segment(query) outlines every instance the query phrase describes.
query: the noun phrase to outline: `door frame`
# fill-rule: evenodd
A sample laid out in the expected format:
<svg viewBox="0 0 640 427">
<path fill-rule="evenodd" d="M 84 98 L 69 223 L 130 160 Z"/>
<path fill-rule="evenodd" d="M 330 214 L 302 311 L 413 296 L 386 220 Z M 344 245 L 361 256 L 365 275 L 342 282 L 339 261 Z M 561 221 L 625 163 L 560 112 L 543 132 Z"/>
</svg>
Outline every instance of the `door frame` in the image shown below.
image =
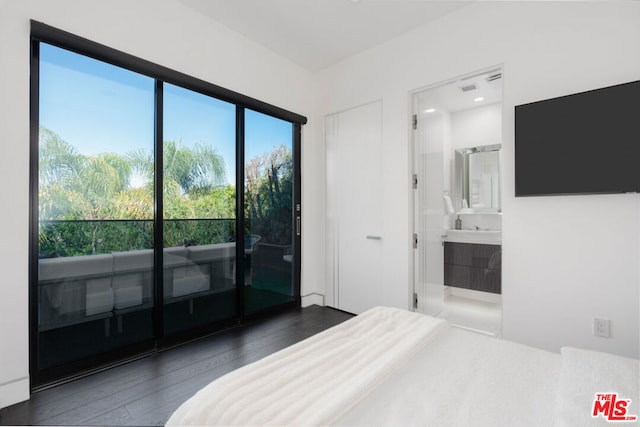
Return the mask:
<svg viewBox="0 0 640 427">
<path fill-rule="evenodd" d="M 408 151 L 410 170 L 408 179 L 410 195 L 409 221 L 411 225 L 408 237 L 410 254 L 409 259 L 409 269 L 411 282 L 409 286 L 409 305 L 416 312 L 419 301 L 416 303 L 418 268 L 417 251 L 413 246 L 414 235 L 418 232 L 416 222 L 418 205 L 417 207 L 417 196 L 414 188 L 414 174 L 417 174 L 416 167 L 415 153 L 416 141 L 416 129 L 414 129 L 414 115 L 418 114 L 417 107 L 417 95 L 422 92 L 438 88 L 479 74 L 483 74 L 493 70 L 499 69 L 504 79 L 504 71 L 505 67 L 503 63 L 499 63 L 491 66 L 486 67 L 467 73 L 465 73 L 408 91 L 408 117 L 407 124 L 409 131 L 409 136 L 408 141 L 409 147 Z M 503 101 L 503 116 L 504 114 L 504 99 Z"/>
</svg>

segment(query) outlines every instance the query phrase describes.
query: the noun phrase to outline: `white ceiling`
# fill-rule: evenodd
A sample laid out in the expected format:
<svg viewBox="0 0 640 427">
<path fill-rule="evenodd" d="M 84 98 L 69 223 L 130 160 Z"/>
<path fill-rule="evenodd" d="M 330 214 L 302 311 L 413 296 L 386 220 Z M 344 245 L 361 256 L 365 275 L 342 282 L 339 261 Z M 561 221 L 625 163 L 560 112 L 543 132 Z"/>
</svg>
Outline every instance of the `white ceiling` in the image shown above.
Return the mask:
<svg viewBox="0 0 640 427">
<path fill-rule="evenodd" d="M 473 2 L 457 0 L 177 0 L 185 5 L 285 57 L 311 71 L 317 71 L 443 16 Z"/>
</svg>

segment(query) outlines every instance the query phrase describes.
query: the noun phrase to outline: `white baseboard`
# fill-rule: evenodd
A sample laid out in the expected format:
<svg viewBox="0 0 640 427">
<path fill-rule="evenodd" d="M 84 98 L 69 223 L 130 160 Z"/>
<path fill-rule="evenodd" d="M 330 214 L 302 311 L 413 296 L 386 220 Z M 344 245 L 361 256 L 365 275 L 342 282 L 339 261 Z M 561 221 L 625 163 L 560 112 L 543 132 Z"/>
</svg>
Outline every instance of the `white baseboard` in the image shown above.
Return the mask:
<svg viewBox="0 0 640 427">
<path fill-rule="evenodd" d="M 324 305 L 324 295 L 315 293 L 310 293 L 312 294 L 308 294 L 301 297 L 301 306 L 303 307 L 307 307 L 313 305 L 325 306 Z"/>
<path fill-rule="evenodd" d="M 12 381 L 0 384 L 0 409 L 29 399 L 30 397 L 30 383 L 28 377 L 24 377 Z"/>
<path fill-rule="evenodd" d="M 449 287 L 449 294 L 445 293 L 445 296 L 451 295 L 466 298 L 478 300 L 486 302 L 498 304 L 502 302 L 502 298 L 501 294 L 496 294 L 488 292 L 477 291 L 468 289 L 453 287 Z"/>
</svg>

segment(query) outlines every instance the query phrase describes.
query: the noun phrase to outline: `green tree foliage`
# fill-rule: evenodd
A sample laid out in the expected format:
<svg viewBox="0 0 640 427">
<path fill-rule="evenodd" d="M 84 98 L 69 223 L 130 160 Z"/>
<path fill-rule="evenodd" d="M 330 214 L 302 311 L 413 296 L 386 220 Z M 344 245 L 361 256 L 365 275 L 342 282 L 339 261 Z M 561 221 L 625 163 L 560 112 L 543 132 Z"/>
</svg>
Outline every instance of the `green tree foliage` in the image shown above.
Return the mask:
<svg viewBox="0 0 640 427">
<path fill-rule="evenodd" d="M 124 154 L 102 153 L 96 156 L 85 156 L 50 129 L 40 128 L 39 182 L 40 253 L 44 256 L 73 256 L 152 247 L 154 207 L 154 157 L 152 152 L 140 150 Z M 183 147 L 181 143 L 166 141 L 164 145 L 164 216 L 168 219 L 201 219 L 186 221 L 168 221 L 165 226 L 165 245 L 170 246 L 196 241 L 203 243 L 214 243 L 227 240 L 233 235 L 235 210 L 235 188 L 224 184 L 225 161 L 213 148 L 197 144 L 192 148 Z M 133 178 L 146 184 L 142 187 L 132 187 Z"/>
<path fill-rule="evenodd" d="M 184 194 L 188 194 L 199 191 L 209 190 L 224 183 L 225 173 L 225 168 L 224 161 L 214 148 L 207 146 L 197 144 L 191 149 L 183 147 L 181 143 L 176 144 L 174 141 L 165 141 L 163 151 L 164 157 L 163 174 L 165 181 L 170 180 L 178 184 L 181 190 Z"/>
<path fill-rule="evenodd" d="M 269 152 L 250 160 L 245 166 L 246 181 L 245 194 L 245 201 L 248 207 L 245 211 L 247 230 L 247 234 L 259 234 L 265 242 L 281 245 L 291 245 L 293 236 L 291 223 L 293 216 L 292 210 L 293 202 L 293 164 L 291 151 L 286 145 L 282 145 Z"/>
<path fill-rule="evenodd" d="M 39 168 L 40 172 L 39 177 L 41 186 L 56 185 L 63 189 L 72 189 L 79 173 L 83 166 L 84 160 L 83 156 L 79 155 L 76 149 L 49 129 L 41 128 L 39 137 L 40 147 Z"/>
<path fill-rule="evenodd" d="M 41 256 L 73 256 L 153 247 L 154 177 L 155 160 L 152 151 L 137 150 L 122 154 L 105 152 L 95 156 L 84 155 L 49 129 L 41 128 L 40 133 L 39 186 L 40 250 Z M 184 147 L 181 142 L 165 141 L 164 146 L 163 183 L 164 246 L 217 243 L 234 239 L 235 230 L 236 187 L 225 183 L 225 167 L 223 158 L 211 147 L 197 144 L 192 147 Z M 291 150 L 283 145 L 246 162 L 245 211 L 246 234 L 260 234 L 264 242 L 289 246 L 292 241 L 293 166 Z"/>
</svg>

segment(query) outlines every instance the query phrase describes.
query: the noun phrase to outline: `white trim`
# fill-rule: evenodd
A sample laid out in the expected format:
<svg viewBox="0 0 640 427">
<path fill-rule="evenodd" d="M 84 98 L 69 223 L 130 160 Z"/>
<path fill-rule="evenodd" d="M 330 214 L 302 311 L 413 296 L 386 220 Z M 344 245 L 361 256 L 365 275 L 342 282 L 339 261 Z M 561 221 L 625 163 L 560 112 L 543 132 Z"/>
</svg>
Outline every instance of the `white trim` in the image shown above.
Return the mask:
<svg viewBox="0 0 640 427">
<path fill-rule="evenodd" d="M 25 376 L 11 381 L 0 384 L 0 409 L 29 399 L 30 397 L 30 384 L 29 377 Z"/>
<path fill-rule="evenodd" d="M 311 293 L 301 297 L 301 306 L 303 307 L 307 307 L 313 305 L 317 305 L 324 306 L 324 295 L 316 293 Z"/>
<path fill-rule="evenodd" d="M 490 303 L 501 304 L 502 302 L 502 295 L 489 292 L 478 291 L 470 289 L 454 287 L 445 287 L 448 288 L 448 294 L 446 292 L 445 295 L 450 295 L 471 299 L 482 301 Z"/>
</svg>

